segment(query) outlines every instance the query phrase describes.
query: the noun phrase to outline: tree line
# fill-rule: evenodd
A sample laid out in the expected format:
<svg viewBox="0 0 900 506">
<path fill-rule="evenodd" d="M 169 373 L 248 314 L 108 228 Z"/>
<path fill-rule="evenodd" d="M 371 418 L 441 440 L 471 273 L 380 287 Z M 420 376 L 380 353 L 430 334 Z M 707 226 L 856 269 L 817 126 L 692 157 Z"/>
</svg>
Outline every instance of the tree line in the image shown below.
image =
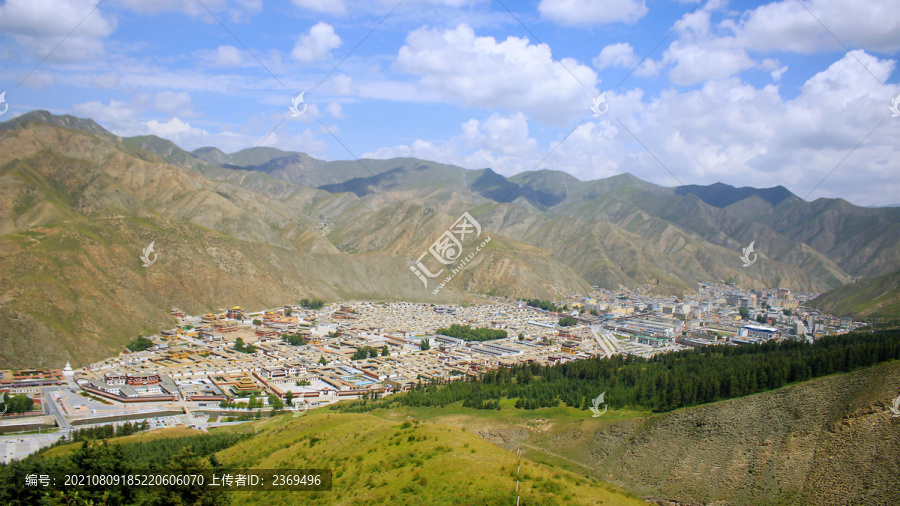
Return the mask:
<svg viewBox="0 0 900 506">
<path fill-rule="evenodd" d="M 312 310 L 318 310 L 325 306 L 325 302 L 320 299 L 312 299 L 302 298 L 300 301 L 300 305 L 307 309 Z"/>
<path fill-rule="evenodd" d="M 614 409 L 628 408 L 659 412 L 737 397 L 779 388 L 788 384 L 836 373 L 847 372 L 900 358 L 900 330 L 872 332 L 861 332 L 820 338 L 813 343 L 791 341 L 738 345 L 719 345 L 662 354 L 649 359 L 628 355 L 572 361 L 564 364 L 544 365 L 528 363 L 486 372 L 470 380 L 435 382 L 424 385 L 420 382 L 413 390 L 378 401 L 365 403 L 356 402 L 336 409 L 365 411 L 397 404 L 407 406 L 442 406 L 463 401 L 471 407 L 487 406 L 502 399 L 517 399 L 516 407 L 524 409 L 555 407 L 561 403 L 581 409 L 590 408 L 592 399 L 606 391 L 605 401 Z"/>
<path fill-rule="evenodd" d="M 286 342 L 293 346 L 299 346 L 306 345 L 307 343 L 302 335 L 296 334 L 283 333 L 281 336 L 282 341 Z"/>
<path fill-rule="evenodd" d="M 256 346 L 252 344 L 245 344 L 242 338 L 238 337 L 235 341 L 234 349 L 239 352 L 250 354 L 256 352 L 257 350 Z"/>
<path fill-rule="evenodd" d="M 377 348 L 366 346 L 362 346 L 357 348 L 355 352 L 351 355 L 351 360 L 359 360 L 369 358 L 375 358 L 378 356 L 378 352 Z"/>
<path fill-rule="evenodd" d="M 506 330 L 498 330 L 486 328 L 473 328 L 469 325 L 451 324 L 450 328 L 438 328 L 435 333 L 469 341 L 485 341 L 506 338 L 508 334 Z"/>
<path fill-rule="evenodd" d="M 148 349 L 154 345 L 151 339 L 142 336 L 138 336 L 129 342 L 126 347 L 129 351 L 135 352 L 142 351 Z"/>
<path fill-rule="evenodd" d="M 115 425 L 111 424 L 75 429 L 55 442 L 52 446 L 59 446 L 59 445 L 88 440 L 105 439 L 128 436 L 143 431 L 149 430 L 150 426 L 148 420 L 144 420 L 140 422 L 126 422 L 120 425 Z"/>
<path fill-rule="evenodd" d="M 561 318 L 560 317 L 558 324 L 562 327 L 575 326 L 578 322 L 579 321 L 575 318 L 570 316 L 566 316 Z"/>
<path fill-rule="evenodd" d="M 77 504 L 82 505 L 98 504 L 113 505 L 230 505 L 229 494 L 220 487 L 190 485 L 161 488 L 99 485 L 78 487 L 65 486 L 64 480 L 58 479 L 46 486 L 26 486 L 26 475 L 50 475 L 59 476 L 63 474 L 94 475 L 128 475 L 138 470 L 165 471 L 176 475 L 210 471 L 221 472 L 225 470 L 214 454 L 239 442 L 253 434 L 215 433 L 215 434 L 162 439 L 132 443 L 115 443 L 104 440 L 85 439 L 82 445 L 66 456 L 50 457 L 37 453 L 22 460 L 0 465 L 0 503 L 16 506 L 44 505 L 49 506 Z"/>
<path fill-rule="evenodd" d="M 552 312 L 564 311 L 568 309 L 567 305 L 560 307 L 549 301 L 545 301 L 538 299 L 529 299 L 525 302 L 528 306 L 537 308 Z"/>
</svg>

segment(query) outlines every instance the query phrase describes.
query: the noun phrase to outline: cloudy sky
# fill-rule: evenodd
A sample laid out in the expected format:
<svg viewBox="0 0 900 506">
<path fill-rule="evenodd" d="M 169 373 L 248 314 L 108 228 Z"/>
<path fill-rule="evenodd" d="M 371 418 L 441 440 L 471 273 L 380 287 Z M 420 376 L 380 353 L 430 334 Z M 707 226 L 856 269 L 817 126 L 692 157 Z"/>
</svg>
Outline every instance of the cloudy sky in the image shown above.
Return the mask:
<svg viewBox="0 0 900 506">
<path fill-rule="evenodd" d="M 228 152 L 259 145 L 304 152 L 327 160 L 413 156 L 476 169 L 489 167 L 505 175 L 541 168 L 565 171 L 585 181 L 625 172 L 663 185 L 724 183 L 760 187 L 783 185 L 804 198 L 840 197 L 862 206 L 900 203 L 900 117 L 892 117 L 891 103 L 900 93 L 897 63 L 900 46 L 900 0 L 786 0 L 770 2 L 607 0 L 365 0 L 201 0 L 105 0 L 97 7 L 97 0 L 0 0 L 0 92 L 6 91 L 5 120 L 35 109 L 92 118 L 118 135 L 156 134 L 189 149 L 212 145 Z M 294 118 L 288 106 L 302 91 L 306 113 Z"/>
</svg>

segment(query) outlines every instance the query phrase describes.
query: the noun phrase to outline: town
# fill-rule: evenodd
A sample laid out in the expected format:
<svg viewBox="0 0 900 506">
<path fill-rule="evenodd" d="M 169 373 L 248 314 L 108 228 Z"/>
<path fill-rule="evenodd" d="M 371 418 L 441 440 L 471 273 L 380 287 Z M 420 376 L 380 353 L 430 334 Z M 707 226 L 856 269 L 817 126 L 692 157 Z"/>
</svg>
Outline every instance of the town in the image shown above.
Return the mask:
<svg viewBox="0 0 900 506">
<path fill-rule="evenodd" d="M 479 296 L 484 302 L 470 305 L 443 305 L 401 302 L 347 302 L 328 304 L 304 299 L 301 303 L 252 312 L 236 306 L 205 315 L 189 315 L 174 307 L 170 312 L 174 326 L 155 335 L 135 338 L 119 356 L 73 369 L 0 371 L 0 388 L 7 412 L 0 420 L 0 455 L 4 462 L 21 458 L 82 428 L 141 421 L 144 427 L 183 426 L 200 430 L 247 421 L 289 410 L 297 414 L 346 399 L 376 398 L 436 381 L 453 381 L 522 362 L 555 363 L 621 354 L 650 357 L 658 353 L 707 346 L 727 346 L 786 339 L 811 341 L 821 336 L 844 333 L 864 324 L 820 314 L 802 306 L 817 294 L 795 294 L 783 288 L 755 292 L 724 284 L 699 284 L 695 296 L 684 298 L 648 295 L 649 287 L 610 291 L 597 288 L 590 294 L 559 294 L 557 301 L 521 300 Z"/>
</svg>

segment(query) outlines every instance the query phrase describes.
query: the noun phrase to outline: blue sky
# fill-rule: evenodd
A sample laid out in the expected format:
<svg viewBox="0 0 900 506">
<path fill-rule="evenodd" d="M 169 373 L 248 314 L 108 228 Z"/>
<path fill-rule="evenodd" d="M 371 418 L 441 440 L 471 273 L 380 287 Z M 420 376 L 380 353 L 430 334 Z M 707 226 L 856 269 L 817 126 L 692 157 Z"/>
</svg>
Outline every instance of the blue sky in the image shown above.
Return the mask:
<svg viewBox="0 0 900 506">
<path fill-rule="evenodd" d="M 506 176 L 536 168 L 563 170 L 585 181 L 627 172 L 661 185 L 724 183 L 764 187 L 782 184 L 803 198 L 841 197 L 863 206 L 900 202 L 899 147 L 900 117 L 893 117 L 889 106 L 900 91 L 896 65 L 900 48 L 900 1 L 790 0 L 771 2 L 665 2 L 630 0 L 543 0 L 532 2 L 464 0 L 296 0 L 268 3 L 257 0 L 105 0 L 95 10 L 96 0 L 7 0 L 0 4 L 0 86 L 9 108 L 2 121 L 35 109 L 92 118 L 119 136 L 156 134 L 189 149 L 212 145 L 229 152 L 262 144 L 330 160 L 370 157 L 414 156 L 474 169 L 490 167 Z M 304 90 L 307 113 L 294 118 L 287 107 Z M 595 118 L 589 106 L 602 91 L 609 111 Z"/>
</svg>

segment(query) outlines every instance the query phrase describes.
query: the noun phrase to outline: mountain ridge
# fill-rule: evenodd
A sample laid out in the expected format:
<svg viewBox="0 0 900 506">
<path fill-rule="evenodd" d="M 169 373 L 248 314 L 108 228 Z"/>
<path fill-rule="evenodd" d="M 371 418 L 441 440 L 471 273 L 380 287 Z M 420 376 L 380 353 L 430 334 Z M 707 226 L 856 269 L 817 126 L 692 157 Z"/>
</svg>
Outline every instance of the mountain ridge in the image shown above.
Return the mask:
<svg viewBox="0 0 900 506">
<path fill-rule="evenodd" d="M 560 292 L 588 294 L 593 284 L 611 289 L 651 285 L 660 294 L 679 295 L 693 291 L 696 282 L 735 282 L 748 288 L 779 286 L 799 291 L 825 292 L 861 276 L 882 274 L 900 268 L 900 209 L 869 209 L 832 199 L 773 205 L 756 195 L 720 208 L 692 193 L 684 195 L 626 173 L 585 183 L 558 171 L 544 170 L 506 178 L 490 169 L 472 170 L 411 158 L 327 162 L 272 148 L 226 154 L 211 148 L 187 152 L 168 140 L 153 136 L 120 138 L 94 128 L 95 122 L 69 117 L 55 118 L 36 111 L 27 121 L 0 123 L 0 141 L 8 146 L 0 155 L 0 283 L 8 296 L 0 300 L 0 365 L 24 365 L 26 344 L 39 342 L 42 356 L 55 360 L 72 359 L 75 364 L 106 356 L 139 332 L 156 331 L 170 322 L 165 307 L 178 306 L 195 313 L 233 303 L 249 307 L 272 307 L 304 296 L 321 298 L 468 302 L 467 292 L 549 300 Z M 428 248 L 465 211 L 475 218 L 491 242 L 441 292 L 433 294 L 435 280 L 425 288 L 409 269 L 419 257 L 429 262 Z M 740 250 L 754 240 L 760 259 L 750 268 L 741 268 Z M 145 270 L 137 256 L 153 240 L 161 260 Z M 259 165 L 240 164 L 235 155 Z M 87 298 L 99 309 L 87 309 Z"/>
</svg>

